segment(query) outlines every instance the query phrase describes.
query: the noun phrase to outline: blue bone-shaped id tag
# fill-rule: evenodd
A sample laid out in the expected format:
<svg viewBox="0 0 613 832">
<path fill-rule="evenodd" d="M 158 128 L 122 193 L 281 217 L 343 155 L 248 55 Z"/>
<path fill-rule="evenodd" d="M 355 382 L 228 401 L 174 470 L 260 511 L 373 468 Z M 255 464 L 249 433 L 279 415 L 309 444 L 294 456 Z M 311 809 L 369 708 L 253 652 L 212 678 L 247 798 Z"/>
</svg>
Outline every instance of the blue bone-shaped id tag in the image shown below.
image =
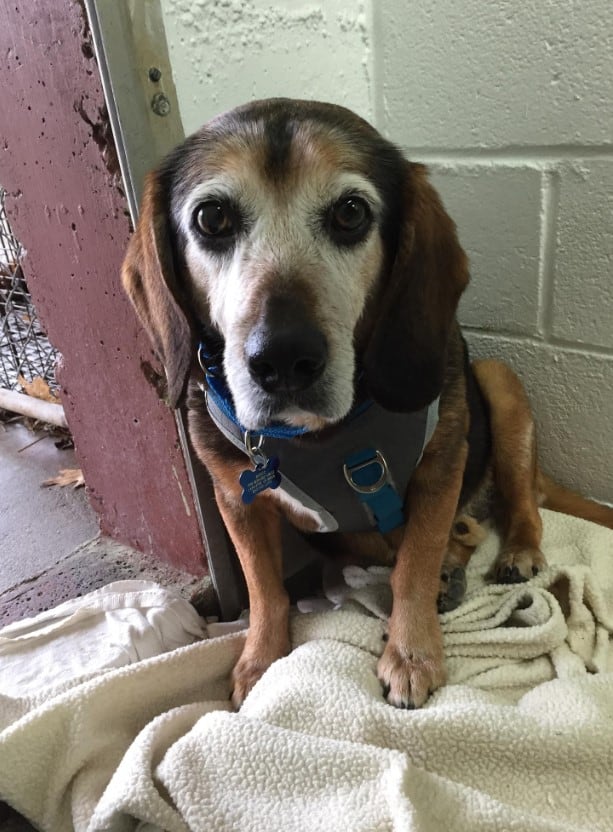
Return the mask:
<svg viewBox="0 0 613 832">
<path fill-rule="evenodd" d="M 256 465 L 255 469 L 251 470 L 247 469 L 242 472 L 239 477 L 239 482 L 243 489 L 241 496 L 242 500 L 245 504 L 250 504 L 258 494 L 270 488 L 273 489 L 277 488 L 281 482 L 281 475 L 278 470 L 279 466 L 279 459 L 273 456 L 265 460 L 266 461 Z"/>
</svg>

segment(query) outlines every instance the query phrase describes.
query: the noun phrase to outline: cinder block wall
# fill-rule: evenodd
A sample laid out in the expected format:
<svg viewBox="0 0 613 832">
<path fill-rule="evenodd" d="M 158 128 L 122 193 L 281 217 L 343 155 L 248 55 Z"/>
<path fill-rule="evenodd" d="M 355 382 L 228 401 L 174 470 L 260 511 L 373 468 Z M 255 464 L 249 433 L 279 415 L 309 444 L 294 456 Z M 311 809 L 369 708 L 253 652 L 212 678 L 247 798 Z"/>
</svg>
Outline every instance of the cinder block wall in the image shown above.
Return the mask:
<svg viewBox="0 0 613 832">
<path fill-rule="evenodd" d="M 187 133 L 191 133 L 210 117 L 252 99 L 279 96 L 325 100 L 345 105 L 372 121 L 374 113 L 374 95 L 371 6 L 369 0 L 327 0 L 324 4 L 308 0 L 160 0 L 163 13 L 169 50 L 184 127 Z"/>
<path fill-rule="evenodd" d="M 537 417 L 541 456 L 546 470 L 564 483 L 597 498 L 613 501 L 613 51 L 613 4 L 608 0 L 495 0 L 433 0 L 427 3 L 390 0 L 375 4 L 375 77 L 378 126 L 414 159 L 427 162 L 472 263 L 472 284 L 462 303 L 461 315 L 474 355 L 500 357 L 515 367 L 527 386 Z"/>
</svg>

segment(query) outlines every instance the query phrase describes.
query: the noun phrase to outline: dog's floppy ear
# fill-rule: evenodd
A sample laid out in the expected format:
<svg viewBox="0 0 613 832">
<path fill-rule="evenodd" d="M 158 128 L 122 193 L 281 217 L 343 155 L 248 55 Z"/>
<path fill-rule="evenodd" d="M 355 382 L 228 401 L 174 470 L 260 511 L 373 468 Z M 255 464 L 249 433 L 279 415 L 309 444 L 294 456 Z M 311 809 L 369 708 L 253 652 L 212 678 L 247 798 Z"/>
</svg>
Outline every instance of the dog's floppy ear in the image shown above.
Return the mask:
<svg viewBox="0 0 613 832">
<path fill-rule="evenodd" d="M 178 300 L 179 293 L 168 226 L 167 211 L 158 175 L 154 172 L 149 174 L 146 180 L 137 227 L 129 243 L 122 267 L 122 280 L 124 287 L 149 335 L 166 371 L 168 390 L 168 403 L 175 408 L 183 392 L 191 362 L 194 348 L 192 333 L 189 322 Z"/>
<path fill-rule="evenodd" d="M 455 225 L 444 209 L 439 197 L 427 178 L 424 166 L 406 162 L 404 170 L 402 218 L 395 251 L 390 260 L 389 274 L 384 275 L 374 326 L 363 360 L 366 381 L 371 394 L 382 406 L 390 410 L 408 412 L 420 409 L 434 400 L 441 392 L 446 365 L 448 340 L 454 323 L 457 305 L 461 294 L 468 282 L 468 260 L 458 241 Z"/>
</svg>

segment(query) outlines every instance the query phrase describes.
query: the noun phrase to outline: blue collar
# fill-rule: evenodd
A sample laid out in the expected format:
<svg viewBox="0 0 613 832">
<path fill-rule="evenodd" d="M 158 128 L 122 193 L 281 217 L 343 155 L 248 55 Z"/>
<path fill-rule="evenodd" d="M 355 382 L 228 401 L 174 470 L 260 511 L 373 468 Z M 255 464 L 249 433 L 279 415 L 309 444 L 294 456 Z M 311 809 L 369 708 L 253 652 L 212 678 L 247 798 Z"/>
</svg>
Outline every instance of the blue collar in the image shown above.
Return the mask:
<svg viewBox="0 0 613 832">
<path fill-rule="evenodd" d="M 293 427 L 280 422 L 272 422 L 267 426 L 252 432 L 247 430 L 240 422 L 237 416 L 229 389 L 220 367 L 215 357 L 205 343 L 201 341 L 198 348 L 198 361 L 205 374 L 209 397 L 217 408 L 235 428 L 241 437 L 251 433 L 261 437 L 277 439 L 292 439 L 303 435 L 309 432 L 306 427 Z M 346 419 L 351 421 L 351 418 L 360 414 L 372 404 L 370 399 L 354 407 Z"/>
</svg>

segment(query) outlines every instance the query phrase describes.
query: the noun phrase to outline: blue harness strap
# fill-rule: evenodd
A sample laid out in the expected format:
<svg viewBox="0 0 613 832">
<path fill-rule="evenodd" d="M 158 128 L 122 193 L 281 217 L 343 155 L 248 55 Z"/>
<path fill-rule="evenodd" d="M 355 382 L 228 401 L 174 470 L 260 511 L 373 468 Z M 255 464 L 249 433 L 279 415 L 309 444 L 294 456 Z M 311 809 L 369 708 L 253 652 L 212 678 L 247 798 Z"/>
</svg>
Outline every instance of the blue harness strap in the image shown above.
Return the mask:
<svg viewBox="0 0 613 832">
<path fill-rule="evenodd" d="M 404 523 L 403 501 L 391 482 L 389 478 L 389 470 L 385 459 L 380 452 L 373 448 L 367 448 L 350 455 L 344 460 L 343 471 L 347 482 L 357 494 L 358 498 L 372 513 L 375 524 L 380 532 L 384 533 L 393 530 Z"/>
</svg>

